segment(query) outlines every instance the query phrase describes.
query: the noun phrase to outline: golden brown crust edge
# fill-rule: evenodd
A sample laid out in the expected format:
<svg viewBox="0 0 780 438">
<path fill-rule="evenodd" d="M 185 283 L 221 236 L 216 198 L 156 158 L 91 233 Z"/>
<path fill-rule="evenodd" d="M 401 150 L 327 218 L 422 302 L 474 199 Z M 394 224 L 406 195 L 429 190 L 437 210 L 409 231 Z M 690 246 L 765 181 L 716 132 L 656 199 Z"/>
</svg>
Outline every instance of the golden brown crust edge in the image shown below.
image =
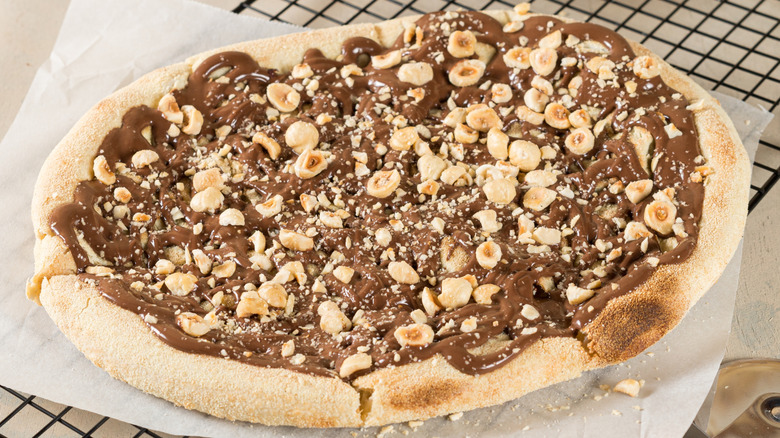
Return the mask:
<svg viewBox="0 0 780 438">
<path fill-rule="evenodd" d="M 715 143 L 702 146 L 702 152 L 716 171 L 708 180 L 699 245 L 686 263 L 662 267 L 639 289 L 610 303 L 602 314 L 587 328 L 589 353 L 576 339 L 550 338 L 536 343 L 503 368 L 482 376 L 469 376 L 459 373 L 442 358 L 374 372 L 356 380 L 355 385 L 364 395 L 370 395 L 364 408 L 365 425 L 377 425 L 428 417 L 502 403 L 543 387 L 576 377 L 583 371 L 626 360 L 654 343 L 675 326 L 698 298 L 716 281 L 740 240 L 746 214 L 749 162 L 730 121 L 716 101 L 693 82 L 663 63 L 663 79 L 693 102 L 704 99 L 703 107 L 696 111 L 696 123 L 701 140 Z M 247 51 L 263 65 L 286 68 L 309 47 L 317 46 L 330 56 L 337 55 L 341 40 L 350 36 L 367 36 L 389 45 L 407 22 L 417 17 L 378 24 L 352 26 L 239 44 L 193 56 L 187 62 L 155 71 L 101 102 L 83 118 L 52 153 L 40 174 L 33 202 L 33 221 L 40 240 L 36 243 L 36 280 L 44 284 L 41 302 L 58 325 L 82 352 L 112 375 L 177 404 L 219 416 L 264 423 L 303 426 L 353 426 L 357 424 L 348 413 L 343 422 L 315 421 L 306 416 L 270 417 L 263 410 L 246 411 L 227 393 L 225 405 L 215 406 L 197 398 L 207 387 L 173 390 L 167 385 L 149 385 L 150 377 L 160 373 L 159 363 L 134 371 L 130 362 L 108 363 L 113 357 L 107 350 L 101 361 L 90 356 L 106 343 L 99 332 L 95 337 L 79 336 L 89 324 L 67 310 L 83 308 L 62 299 L 80 290 L 89 297 L 83 303 L 100 302 L 95 308 L 136 322 L 125 327 L 146 345 L 150 343 L 178 359 L 182 367 L 200 366 L 207 369 L 229 362 L 218 358 L 190 355 L 171 348 L 154 337 L 135 314 L 120 309 L 99 296 L 98 291 L 60 275 L 75 272 L 75 263 L 62 242 L 51 234 L 48 224 L 51 211 L 62 203 L 71 202 L 77 182 L 91 178 L 91 161 L 105 133 L 121 123 L 123 111 L 140 104 L 152 105 L 189 73 L 190 69 L 211 54 L 225 49 Z M 258 381 L 278 371 L 242 366 L 243 372 L 253 374 Z M 303 397 L 297 404 L 315 400 L 314 409 L 327 411 L 319 397 Z M 335 379 L 313 378 L 313 388 L 329 387 Z M 359 398 L 359 393 L 339 380 L 346 388 L 345 399 Z M 291 391 L 310 396 L 308 384 Z M 504 22 L 508 14 L 499 12 L 489 14 Z M 90 134 L 86 127 L 95 125 L 94 120 L 99 120 L 98 129 Z M 634 43 L 638 55 L 650 52 Z M 267 54 L 285 53 L 284 57 Z M 692 277 L 680 278 L 681 272 Z"/>
</svg>

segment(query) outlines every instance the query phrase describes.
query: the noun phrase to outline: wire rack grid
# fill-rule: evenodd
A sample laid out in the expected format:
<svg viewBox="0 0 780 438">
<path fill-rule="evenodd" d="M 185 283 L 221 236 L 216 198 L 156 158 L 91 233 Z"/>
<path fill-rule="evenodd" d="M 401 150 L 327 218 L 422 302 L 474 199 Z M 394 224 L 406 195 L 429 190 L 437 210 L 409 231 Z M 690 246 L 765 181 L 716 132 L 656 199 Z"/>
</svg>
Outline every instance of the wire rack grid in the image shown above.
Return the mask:
<svg viewBox="0 0 780 438">
<path fill-rule="evenodd" d="M 537 0 L 532 2 L 532 12 L 556 14 L 603 25 L 647 46 L 707 89 L 716 90 L 762 107 L 780 117 L 780 57 L 776 54 L 780 43 L 780 3 L 776 0 L 619 0 L 613 1 L 591 0 Z M 386 0 L 247 0 L 236 4 L 221 4 L 238 14 L 252 15 L 312 28 L 319 28 L 359 22 L 372 22 L 441 10 L 510 8 L 516 3 L 502 0 L 416 0 L 412 1 Z M 168 435 L 55 403 L 0 386 L 0 438 L 14 438 L 18 436 L 47 437 L 89 437 L 118 436 L 164 438 Z M 753 170 L 749 208 L 754 209 L 780 178 L 780 118 L 776 116 L 761 138 Z"/>
</svg>

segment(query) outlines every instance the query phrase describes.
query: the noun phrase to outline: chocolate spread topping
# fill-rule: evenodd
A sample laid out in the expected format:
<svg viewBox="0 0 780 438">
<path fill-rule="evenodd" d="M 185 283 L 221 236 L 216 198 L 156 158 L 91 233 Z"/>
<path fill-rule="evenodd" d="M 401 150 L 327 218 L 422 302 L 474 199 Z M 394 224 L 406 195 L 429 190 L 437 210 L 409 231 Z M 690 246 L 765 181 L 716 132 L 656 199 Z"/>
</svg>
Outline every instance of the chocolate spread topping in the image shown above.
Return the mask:
<svg viewBox="0 0 780 438">
<path fill-rule="evenodd" d="M 685 260 L 695 247 L 704 193 L 693 116 L 684 97 L 662 81 L 652 60 L 638 60 L 622 36 L 596 25 L 564 22 L 540 15 L 506 26 L 479 12 L 425 14 L 388 49 L 362 36 L 346 40 L 338 59 L 328 59 L 317 49 L 309 49 L 297 69 L 289 74 L 261 66 L 247 54 L 229 51 L 208 57 L 193 71 L 185 88 L 171 92 L 176 104 L 169 115 L 163 108 L 135 107 L 125 114 L 121 126 L 108 133 L 97 154 L 115 178 L 80 182 L 73 202 L 56 209 L 50 227 L 68 245 L 84 281 L 95 282 L 108 300 L 141 316 L 155 335 L 178 350 L 223 357 L 265 367 L 283 367 L 318 375 L 338 375 L 345 360 L 363 353 L 371 362 L 341 376 L 349 380 L 378 368 L 420 361 L 439 353 L 457 370 L 477 376 L 502 366 L 538 339 L 551 336 L 575 337 L 613 298 L 628 293 L 648 278 L 655 266 Z M 569 113 L 585 109 L 584 129 L 594 137 L 592 148 L 576 154 L 566 143 L 575 126 L 554 127 L 532 108 L 541 99 L 563 105 Z M 458 115 L 487 108 L 498 116 L 492 125 L 509 135 L 510 156 L 495 158 L 486 134 Z M 465 279 L 470 286 L 496 285 L 497 293 L 446 308 L 442 290 L 446 279 Z M 369 193 L 368 186 L 380 170 L 400 175 L 397 187 L 385 198 Z M 512 58 L 521 48 L 538 49 L 550 46 L 557 56 L 549 73 L 540 61 Z M 399 340 L 395 329 L 425 323 L 435 335 L 431 343 Z M 419 161 L 422 155 L 437 155 L 451 170 L 423 181 Z M 511 182 L 515 195 L 507 202 L 487 199 L 488 184 L 496 178 Z M 519 169 L 511 150 L 518 139 L 531 143 L 532 168 Z M 455 86 L 449 77 L 464 59 L 479 60 L 462 75 L 477 75 L 473 85 Z M 478 258 L 478 249 L 487 240 L 499 245 L 501 257 L 493 268 Z M 301 121 L 320 134 L 312 146 L 287 135 Z M 535 186 L 544 186 L 555 198 L 540 208 L 524 197 Z M 289 84 L 300 100 L 273 101 L 269 84 Z M 416 127 L 412 146 L 393 147 L 393 135 L 406 127 Z M 322 302 L 334 302 L 338 330 L 325 330 Z M 473 52 L 458 59 L 448 47 L 454 31 L 463 31 L 462 49 Z M 196 185 L 196 173 L 216 168 L 212 191 Z M 411 281 L 400 281 L 390 271 L 402 261 L 415 270 Z M 255 293 L 275 284 L 283 287 L 282 303 Z M 404 76 L 402 64 L 426 63 L 431 69 Z M 217 198 L 215 205 L 195 206 L 201 192 Z M 644 180 L 645 194 L 634 199 L 632 182 Z M 199 114 L 204 118 L 200 129 L 186 128 Z M 653 203 L 656 222 L 648 223 L 645 212 Z M 648 62 L 648 74 L 637 72 L 639 62 Z M 183 121 L 171 115 L 186 108 Z M 243 300 L 252 311 L 238 312 Z M 463 140 L 463 135 L 478 135 L 476 141 Z M 280 238 L 283 229 L 295 242 Z"/>
</svg>

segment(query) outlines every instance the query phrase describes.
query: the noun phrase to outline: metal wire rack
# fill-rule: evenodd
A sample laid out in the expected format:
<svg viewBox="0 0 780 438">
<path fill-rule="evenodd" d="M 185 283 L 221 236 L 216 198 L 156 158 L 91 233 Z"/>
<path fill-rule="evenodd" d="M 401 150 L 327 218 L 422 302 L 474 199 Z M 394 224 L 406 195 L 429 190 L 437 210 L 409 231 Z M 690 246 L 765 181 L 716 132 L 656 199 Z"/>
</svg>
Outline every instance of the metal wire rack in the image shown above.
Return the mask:
<svg viewBox="0 0 780 438">
<path fill-rule="evenodd" d="M 558 14 L 603 25 L 647 46 L 707 89 L 716 90 L 762 107 L 780 116 L 780 57 L 776 54 L 780 43 L 780 3 L 776 0 L 642 0 L 537 0 L 532 2 L 532 12 Z M 403 16 L 448 9 L 484 9 L 511 8 L 516 2 L 493 0 L 245 0 L 231 9 L 238 14 L 252 15 L 313 28 L 319 28 L 359 22 L 375 22 Z M 118 436 L 164 438 L 168 435 L 54 403 L 0 385 L 0 438 L 33 437 L 85 437 Z M 753 171 L 749 209 L 753 210 L 780 178 L 780 117 L 776 118 L 766 130 L 760 142 Z"/>
</svg>

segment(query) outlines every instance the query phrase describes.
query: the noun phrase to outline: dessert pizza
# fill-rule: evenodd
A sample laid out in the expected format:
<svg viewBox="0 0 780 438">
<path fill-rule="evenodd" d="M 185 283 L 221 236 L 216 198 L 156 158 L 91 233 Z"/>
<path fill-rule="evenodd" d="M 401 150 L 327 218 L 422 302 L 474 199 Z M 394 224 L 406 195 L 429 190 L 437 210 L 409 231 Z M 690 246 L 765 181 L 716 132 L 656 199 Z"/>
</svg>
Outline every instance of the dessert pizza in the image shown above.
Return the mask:
<svg viewBox="0 0 780 438">
<path fill-rule="evenodd" d="M 517 10 L 504 12 L 445 12 L 389 22 L 329 29 L 240 44 L 203 54 L 148 74 L 94 106 L 52 152 L 40 173 L 32 205 L 36 234 L 36 273 L 29 283 L 28 297 L 41 303 L 62 331 L 89 359 L 115 377 L 179 405 L 221 417 L 269 424 L 317 427 L 376 425 L 429 417 L 501 403 L 592 369 L 632 358 L 666 334 L 720 275 L 739 242 L 746 215 L 749 167 L 745 152 L 721 106 L 697 85 L 639 45 L 599 26 Z"/>
</svg>

